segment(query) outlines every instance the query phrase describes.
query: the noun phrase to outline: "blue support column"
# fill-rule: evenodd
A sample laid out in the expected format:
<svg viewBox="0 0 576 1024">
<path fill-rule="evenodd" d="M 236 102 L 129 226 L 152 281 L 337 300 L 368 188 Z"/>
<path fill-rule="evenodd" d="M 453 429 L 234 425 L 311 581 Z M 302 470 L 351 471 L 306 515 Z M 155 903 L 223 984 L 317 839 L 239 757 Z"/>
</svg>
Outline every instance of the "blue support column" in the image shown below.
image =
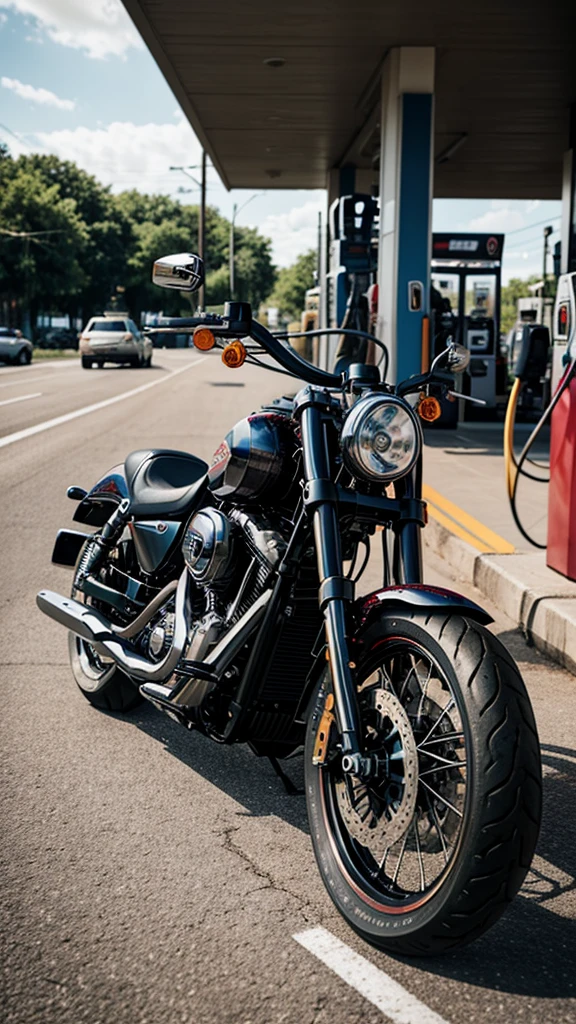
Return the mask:
<svg viewBox="0 0 576 1024">
<path fill-rule="evenodd" d="M 395 382 L 421 372 L 423 320 L 429 315 L 433 165 L 434 85 L 434 49 L 410 47 L 391 50 L 384 63 L 382 85 L 380 185 L 381 215 L 378 280 L 379 284 L 379 331 L 390 352 L 390 381 Z"/>
<path fill-rule="evenodd" d="M 431 169 L 430 161 L 433 101 L 431 94 L 404 94 L 401 99 L 402 107 L 402 132 L 397 257 L 397 315 L 396 319 L 397 347 L 396 375 L 398 381 L 421 371 L 422 349 L 422 317 L 429 314 L 430 278 L 430 215 Z M 410 294 L 410 282 L 419 282 L 423 285 L 421 307 L 418 311 L 410 308 L 416 297 Z"/>
</svg>

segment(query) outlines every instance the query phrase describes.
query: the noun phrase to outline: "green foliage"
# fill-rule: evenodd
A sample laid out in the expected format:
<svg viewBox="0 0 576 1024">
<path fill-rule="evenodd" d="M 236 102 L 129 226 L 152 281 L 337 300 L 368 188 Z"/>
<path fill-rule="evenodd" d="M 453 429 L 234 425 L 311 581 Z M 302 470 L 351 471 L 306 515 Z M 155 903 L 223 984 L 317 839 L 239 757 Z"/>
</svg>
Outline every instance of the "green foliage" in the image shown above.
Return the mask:
<svg viewBox="0 0 576 1024">
<path fill-rule="evenodd" d="M 298 257 L 294 264 L 280 270 L 273 290 L 266 301 L 266 305 L 279 308 L 281 318 L 291 320 L 299 319 L 304 308 L 306 290 L 314 286 L 317 263 L 317 255 L 314 249 Z"/>
<path fill-rule="evenodd" d="M 508 285 L 502 287 L 501 292 L 501 320 L 500 329 L 501 333 L 506 334 L 510 331 L 517 319 L 517 299 L 524 297 L 530 297 L 529 285 L 533 284 L 542 279 L 541 276 L 533 275 L 525 279 L 511 278 Z"/>
<path fill-rule="evenodd" d="M 29 309 L 33 323 L 38 312 L 63 312 L 84 319 L 105 309 L 114 299 L 127 308 L 136 320 L 144 310 L 161 311 L 173 315 L 189 312 L 197 297 L 158 289 L 150 283 L 153 260 L 171 252 L 198 251 L 199 207 L 185 206 L 168 197 L 129 191 L 116 195 L 70 161 L 62 161 L 53 155 L 33 154 L 12 159 L 6 146 L 0 146 L 0 228 L 5 232 L 30 232 L 51 230 L 52 234 L 26 238 L 0 233 L 0 302 L 20 310 L 20 320 Z M 235 228 L 235 297 L 251 302 L 255 309 L 274 286 L 276 275 L 271 256 L 271 243 L 252 228 Z M 229 253 L 230 223 L 213 207 L 206 208 L 206 304 L 220 304 L 229 298 Z"/>
</svg>

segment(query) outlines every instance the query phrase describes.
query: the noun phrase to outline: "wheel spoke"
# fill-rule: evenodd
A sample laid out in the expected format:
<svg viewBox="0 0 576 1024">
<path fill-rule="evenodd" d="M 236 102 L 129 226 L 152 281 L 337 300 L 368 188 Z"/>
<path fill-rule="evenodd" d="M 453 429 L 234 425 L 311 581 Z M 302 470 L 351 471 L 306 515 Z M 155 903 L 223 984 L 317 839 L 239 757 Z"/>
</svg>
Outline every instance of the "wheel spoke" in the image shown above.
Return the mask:
<svg viewBox="0 0 576 1024">
<path fill-rule="evenodd" d="M 420 877 L 420 886 L 422 892 L 426 886 L 424 866 L 419 837 L 417 818 L 414 816 L 413 823 L 413 828 L 415 839 L 415 843 L 418 856 Z"/>
<path fill-rule="evenodd" d="M 440 771 L 446 771 L 455 768 L 464 768 L 468 765 L 466 761 L 457 761 L 447 762 L 446 764 L 437 766 L 419 773 L 419 777 L 421 780 L 423 776 L 434 774 Z"/>
<path fill-rule="evenodd" d="M 429 794 L 425 792 L 426 799 L 433 821 L 435 827 L 438 834 L 444 855 L 445 863 L 447 863 L 449 858 L 448 850 L 445 839 L 438 817 L 436 810 L 433 803 L 430 799 Z"/>
<path fill-rule="evenodd" d="M 407 831 L 404 837 L 396 866 L 395 867 L 394 874 L 392 878 L 392 883 L 395 885 L 399 874 L 400 868 L 404 855 L 407 843 L 409 831 Z"/>
<path fill-rule="evenodd" d="M 434 732 L 440 723 L 453 707 L 455 707 L 455 701 L 453 697 L 452 697 L 444 708 L 441 713 L 435 721 L 425 738 L 421 742 L 420 746 L 424 745 L 428 740 L 429 738 Z"/>
<path fill-rule="evenodd" d="M 464 732 L 453 732 L 451 733 L 444 733 L 440 736 L 434 739 L 422 741 L 418 746 L 419 750 L 425 746 L 426 747 L 445 743 L 454 742 L 454 741 L 464 739 Z"/>
<path fill-rule="evenodd" d="M 438 799 L 444 804 L 451 810 L 461 818 L 463 817 L 463 813 L 459 810 L 445 798 L 441 794 L 436 791 L 427 783 L 420 777 L 420 782 L 432 795 Z"/>
</svg>

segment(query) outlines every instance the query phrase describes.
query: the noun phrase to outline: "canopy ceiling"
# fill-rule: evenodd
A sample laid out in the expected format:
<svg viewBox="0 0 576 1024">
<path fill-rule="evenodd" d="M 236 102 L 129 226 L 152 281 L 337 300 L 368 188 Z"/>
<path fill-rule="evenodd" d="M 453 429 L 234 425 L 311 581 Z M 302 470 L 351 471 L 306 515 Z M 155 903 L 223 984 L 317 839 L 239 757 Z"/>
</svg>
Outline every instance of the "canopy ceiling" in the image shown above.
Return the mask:
<svg viewBox="0 0 576 1024">
<path fill-rule="evenodd" d="M 434 193 L 437 197 L 560 198 L 562 155 L 568 144 L 569 107 L 576 101 L 576 4 L 560 0 L 543 5 L 535 0 L 446 0 L 433 6 L 428 0 L 358 0 L 352 6 L 339 0 L 249 0 L 211 0 L 203 5 L 187 0 L 123 0 L 126 7 L 227 187 L 244 188 L 325 188 L 328 170 L 350 161 L 360 168 L 373 168 L 378 160 L 380 69 L 388 49 L 397 45 L 436 47 L 435 151 L 436 159 Z M 463 140 L 447 160 L 437 161 L 457 140 Z M 275 68 L 265 62 L 278 57 L 285 63 Z"/>
</svg>

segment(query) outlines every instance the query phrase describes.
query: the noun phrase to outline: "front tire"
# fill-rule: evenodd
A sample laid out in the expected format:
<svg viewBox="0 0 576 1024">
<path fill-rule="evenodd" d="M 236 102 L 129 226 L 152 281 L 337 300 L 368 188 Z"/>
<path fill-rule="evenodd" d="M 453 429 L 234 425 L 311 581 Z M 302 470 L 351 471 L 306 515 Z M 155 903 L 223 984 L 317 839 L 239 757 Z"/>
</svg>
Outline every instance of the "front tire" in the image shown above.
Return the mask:
<svg viewBox="0 0 576 1024">
<path fill-rule="evenodd" d="M 81 364 L 82 368 L 87 369 L 91 369 L 93 364 L 92 358 L 83 355 L 81 358 Z"/>
<path fill-rule="evenodd" d="M 541 807 L 541 779 L 539 745 L 531 705 L 515 663 L 497 638 L 476 622 L 456 616 L 387 616 L 377 616 L 363 628 L 358 666 L 358 696 L 366 749 L 374 752 L 383 766 L 381 777 L 366 784 L 342 775 L 335 723 L 328 726 L 326 763 L 314 766 L 312 758 L 320 750 L 318 730 L 331 721 L 322 715 L 331 681 L 324 679 L 307 728 L 305 763 L 307 804 L 315 855 L 327 890 L 342 915 L 360 936 L 378 948 L 402 955 L 433 955 L 460 946 L 478 937 L 501 916 L 520 887 L 530 865 L 539 830 Z"/>
</svg>

